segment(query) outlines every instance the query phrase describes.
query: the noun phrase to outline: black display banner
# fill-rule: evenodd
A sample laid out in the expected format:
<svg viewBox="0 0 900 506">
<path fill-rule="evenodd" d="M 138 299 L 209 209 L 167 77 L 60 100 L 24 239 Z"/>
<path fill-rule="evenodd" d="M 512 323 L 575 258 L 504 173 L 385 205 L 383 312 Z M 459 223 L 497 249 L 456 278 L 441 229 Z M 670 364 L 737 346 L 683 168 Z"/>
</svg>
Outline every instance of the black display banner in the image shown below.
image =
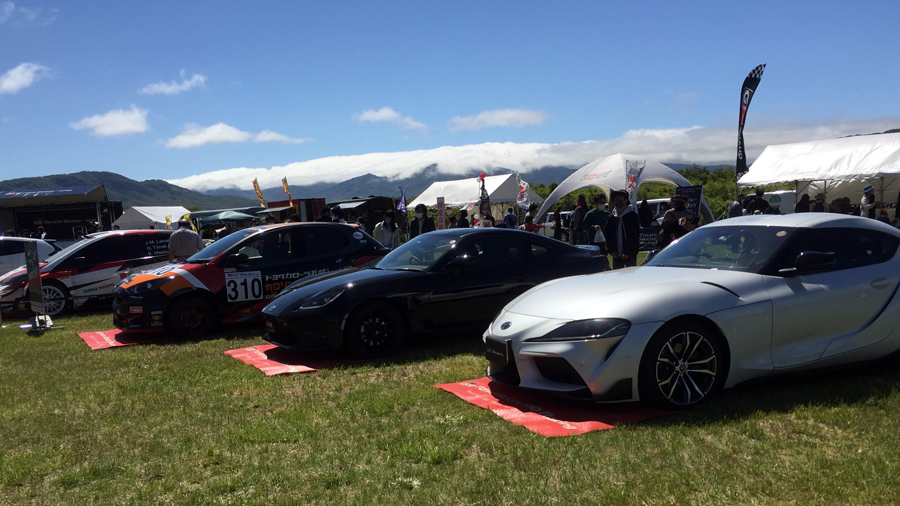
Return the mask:
<svg viewBox="0 0 900 506">
<path fill-rule="evenodd" d="M 749 74 L 744 81 L 741 94 L 741 99 L 739 123 L 738 135 L 737 158 L 735 169 L 738 180 L 741 176 L 748 171 L 745 153 L 743 135 L 743 131 L 747 113 L 750 103 L 760 81 L 766 65 L 765 63 L 754 68 Z"/>
<path fill-rule="evenodd" d="M 700 209 L 703 193 L 703 185 L 699 186 L 695 186 L 677 187 L 675 190 L 675 194 L 685 197 L 686 201 L 686 209 L 687 213 L 692 213 L 698 216 L 701 216 Z"/>
</svg>

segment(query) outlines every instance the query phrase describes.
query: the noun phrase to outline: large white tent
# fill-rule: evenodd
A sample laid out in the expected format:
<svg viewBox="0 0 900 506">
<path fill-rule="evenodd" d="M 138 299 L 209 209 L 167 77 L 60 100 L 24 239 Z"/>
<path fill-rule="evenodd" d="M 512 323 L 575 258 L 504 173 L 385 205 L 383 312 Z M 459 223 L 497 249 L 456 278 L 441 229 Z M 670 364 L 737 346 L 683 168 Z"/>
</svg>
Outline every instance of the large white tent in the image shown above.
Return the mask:
<svg viewBox="0 0 900 506">
<path fill-rule="evenodd" d="M 756 186 L 792 182 L 797 182 L 797 194 L 810 194 L 825 193 L 829 201 L 838 198 L 849 197 L 852 203 L 858 203 L 865 185 L 872 184 L 876 189 L 876 201 L 895 202 L 900 191 L 900 133 L 859 136 L 799 143 L 768 146 L 739 181 L 739 186 Z"/>
<path fill-rule="evenodd" d="M 164 229 L 166 226 L 166 217 L 169 216 L 172 223 L 176 223 L 181 217 L 190 212 L 186 208 L 179 206 L 147 206 L 143 207 L 132 207 L 126 210 L 118 219 L 114 221 L 113 226 L 118 225 L 122 230 L 139 229 L 147 229 L 151 227 L 158 229 Z"/>
<path fill-rule="evenodd" d="M 592 162 L 576 171 L 558 186 L 548 197 L 538 212 L 537 221 L 562 197 L 581 188 L 592 187 L 599 188 L 609 197 L 612 190 L 627 190 L 630 180 L 634 176 L 632 195 L 636 196 L 640 185 L 644 183 L 660 183 L 675 186 L 691 186 L 690 182 L 671 168 L 659 162 L 628 154 L 615 154 Z M 701 213 L 707 222 L 711 222 L 714 218 L 705 198 L 701 206 Z M 629 172 L 629 165 L 633 168 Z"/>
<path fill-rule="evenodd" d="M 434 182 L 407 206 L 413 208 L 420 203 L 430 207 L 436 207 L 438 197 L 444 197 L 445 205 L 470 210 L 477 207 L 480 200 L 481 188 L 478 177 L 459 180 Z M 504 215 L 506 211 L 504 205 L 516 204 L 519 193 L 519 187 L 514 173 L 495 176 L 488 176 L 484 178 L 485 187 L 490 199 L 495 217 Z M 529 197 L 531 202 L 539 204 L 544 200 L 533 191 L 529 191 Z"/>
</svg>

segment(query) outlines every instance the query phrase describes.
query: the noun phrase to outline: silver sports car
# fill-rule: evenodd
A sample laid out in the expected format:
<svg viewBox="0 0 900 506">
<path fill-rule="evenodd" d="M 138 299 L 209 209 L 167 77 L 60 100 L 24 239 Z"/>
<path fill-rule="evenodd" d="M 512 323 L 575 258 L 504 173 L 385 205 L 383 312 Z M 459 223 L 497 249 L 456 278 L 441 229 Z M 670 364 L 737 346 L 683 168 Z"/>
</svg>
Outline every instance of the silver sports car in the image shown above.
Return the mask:
<svg viewBox="0 0 900 506">
<path fill-rule="evenodd" d="M 537 286 L 506 305 L 484 334 L 489 377 L 496 381 L 566 396 L 608 401 L 638 401 L 665 409 L 681 409 L 695 405 L 720 389 L 767 375 L 882 358 L 900 349 L 900 297 L 896 297 L 900 275 L 900 231 L 873 219 L 822 213 L 805 213 L 782 216 L 766 215 L 729 219 L 699 228 L 675 242 L 642 267 L 560 279 Z"/>
</svg>

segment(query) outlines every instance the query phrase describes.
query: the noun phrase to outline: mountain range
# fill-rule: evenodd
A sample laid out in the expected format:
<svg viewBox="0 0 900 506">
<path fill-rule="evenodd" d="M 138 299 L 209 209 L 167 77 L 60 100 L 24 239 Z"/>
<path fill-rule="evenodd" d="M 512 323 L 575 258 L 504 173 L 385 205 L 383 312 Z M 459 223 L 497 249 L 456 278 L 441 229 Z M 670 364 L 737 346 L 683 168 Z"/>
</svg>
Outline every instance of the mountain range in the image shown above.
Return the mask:
<svg viewBox="0 0 900 506">
<path fill-rule="evenodd" d="M 257 206 L 258 201 L 254 190 L 214 190 L 202 193 L 180 187 L 161 180 L 136 181 L 115 173 L 85 171 L 76 173 L 13 179 L 0 181 L 0 190 L 21 190 L 104 185 L 110 200 L 121 200 L 125 209 L 134 206 L 167 206 L 178 205 L 186 207 L 196 206 L 202 209 L 221 209 Z M 290 187 L 292 198 L 324 198 L 327 202 L 331 202 L 372 195 L 400 197 L 399 187 L 404 187 L 408 202 L 434 182 L 455 179 L 476 178 L 481 172 L 472 170 L 470 174 L 450 176 L 439 172 L 436 166 L 429 166 L 411 178 L 392 180 L 385 177 L 368 174 L 337 183 L 319 183 L 310 185 Z M 578 167 L 547 166 L 521 175 L 532 186 L 540 184 L 560 183 L 573 173 Z M 266 200 L 284 200 L 288 197 L 280 186 L 261 190 Z M 509 169 L 497 168 L 487 175 L 496 175 L 512 173 Z M 676 170 L 687 168 L 690 164 L 666 164 Z"/>
</svg>

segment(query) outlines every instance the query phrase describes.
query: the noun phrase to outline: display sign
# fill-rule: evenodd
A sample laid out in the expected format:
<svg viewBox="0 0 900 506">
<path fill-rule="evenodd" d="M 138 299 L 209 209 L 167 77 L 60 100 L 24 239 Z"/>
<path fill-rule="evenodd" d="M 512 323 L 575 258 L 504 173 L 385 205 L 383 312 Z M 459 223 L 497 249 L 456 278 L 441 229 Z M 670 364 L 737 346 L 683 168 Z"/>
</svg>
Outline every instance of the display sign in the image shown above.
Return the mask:
<svg viewBox="0 0 900 506">
<path fill-rule="evenodd" d="M 656 242 L 659 235 L 660 228 L 658 227 L 641 229 L 639 236 L 639 243 L 640 241 L 639 250 L 642 251 L 651 251 L 656 249 Z"/>
<path fill-rule="evenodd" d="M 445 201 L 444 197 L 437 197 L 437 230 L 445 230 Z"/>
<path fill-rule="evenodd" d="M 678 187 L 674 190 L 676 195 L 680 195 L 686 198 L 686 212 L 695 214 L 695 215 L 700 216 L 700 207 L 702 199 L 703 189 L 703 185 L 697 186 Z"/>
<path fill-rule="evenodd" d="M 25 253 L 26 267 L 28 278 L 28 289 L 31 306 L 31 310 L 37 315 L 41 315 L 45 312 L 40 270 L 40 260 L 38 254 L 36 241 L 27 241 L 25 244 Z"/>
</svg>

